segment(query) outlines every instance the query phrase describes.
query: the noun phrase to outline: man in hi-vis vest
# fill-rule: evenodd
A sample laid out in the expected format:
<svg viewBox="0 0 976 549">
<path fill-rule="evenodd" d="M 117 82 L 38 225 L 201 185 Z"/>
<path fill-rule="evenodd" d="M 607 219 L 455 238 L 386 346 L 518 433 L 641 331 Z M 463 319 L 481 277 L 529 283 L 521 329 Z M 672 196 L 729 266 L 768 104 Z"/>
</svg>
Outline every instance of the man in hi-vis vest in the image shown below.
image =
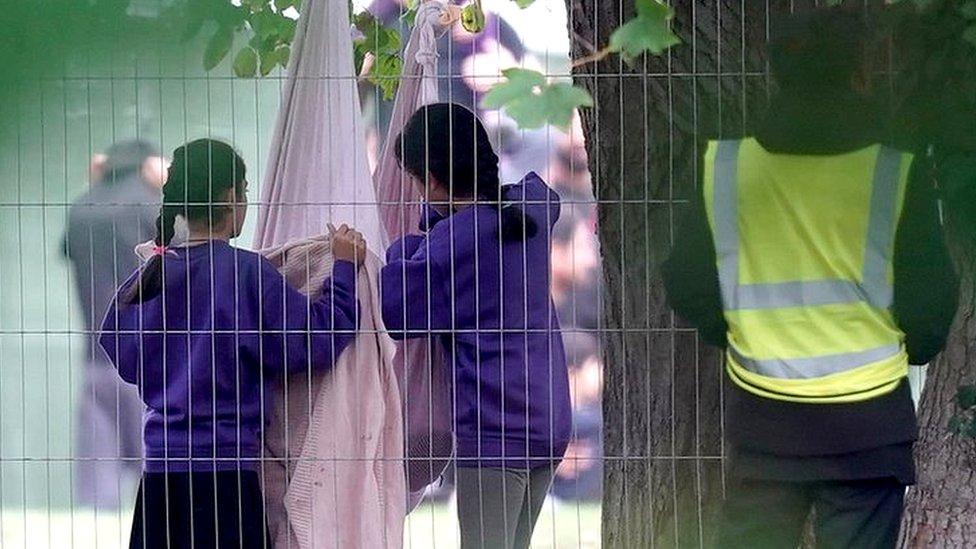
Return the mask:
<svg viewBox="0 0 976 549">
<path fill-rule="evenodd" d="M 701 338 L 726 350 L 725 436 L 729 442 L 726 493 L 718 536 L 721 547 L 790 548 L 798 546 L 806 518 L 815 508 L 817 542 L 820 547 L 892 547 L 896 543 L 905 487 L 915 481 L 912 448 L 918 426 L 907 376 L 910 364 L 926 364 L 943 348 L 957 302 L 957 281 L 943 239 L 936 191 L 921 158 L 889 146 L 882 112 L 867 99 L 866 28 L 855 16 L 833 10 L 819 10 L 774 23 L 768 57 L 777 90 L 754 137 L 709 142 L 703 157 L 701 192 L 675 236 L 675 249 L 663 269 L 669 301 L 678 314 L 698 328 Z"/>
</svg>

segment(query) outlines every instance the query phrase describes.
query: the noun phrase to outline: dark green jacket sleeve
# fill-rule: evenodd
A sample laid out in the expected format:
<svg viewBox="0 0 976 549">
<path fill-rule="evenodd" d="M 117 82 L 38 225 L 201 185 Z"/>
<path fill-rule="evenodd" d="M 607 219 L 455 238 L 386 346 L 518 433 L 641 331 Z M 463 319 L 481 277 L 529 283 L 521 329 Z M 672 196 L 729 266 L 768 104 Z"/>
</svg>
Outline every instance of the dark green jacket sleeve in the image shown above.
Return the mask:
<svg viewBox="0 0 976 549">
<path fill-rule="evenodd" d="M 906 346 L 911 364 L 927 364 L 944 348 L 958 302 L 958 279 L 946 245 L 939 207 L 938 192 L 933 182 L 931 165 L 924 158 L 917 158 L 913 166 L 896 235 L 894 258 L 894 315 L 898 325 L 906 335 Z"/>
<path fill-rule="evenodd" d="M 707 220 L 704 204 L 700 192 L 696 192 L 685 215 L 679 220 L 673 239 L 674 245 L 669 256 L 663 265 L 662 272 L 668 303 L 680 317 L 699 330 L 700 337 L 707 343 L 725 348 L 728 328 L 722 310 L 714 241 Z"/>
</svg>

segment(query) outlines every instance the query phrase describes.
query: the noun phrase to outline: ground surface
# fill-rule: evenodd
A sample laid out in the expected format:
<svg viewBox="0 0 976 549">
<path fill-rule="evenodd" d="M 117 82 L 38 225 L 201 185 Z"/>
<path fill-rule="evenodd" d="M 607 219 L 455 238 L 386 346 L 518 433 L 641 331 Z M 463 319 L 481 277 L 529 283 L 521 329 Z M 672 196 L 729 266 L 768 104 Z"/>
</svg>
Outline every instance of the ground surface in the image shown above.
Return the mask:
<svg viewBox="0 0 976 549">
<path fill-rule="evenodd" d="M 90 510 L 85 511 L 60 509 L 51 511 L 5 508 L 3 512 L 0 533 L 0 546 L 4 549 L 44 549 L 49 548 L 96 549 L 114 549 L 127 546 L 129 520 L 128 513 L 102 513 L 96 518 Z M 546 505 L 537 527 L 532 547 L 536 549 L 559 548 L 590 549 L 600 547 L 600 510 L 597 504 L 562 504 L 550 501 Z M 448 504 L 422 506 L 411 514 L 405 526 L 405 549 L 449 549 L 457 547 L 457 529 L 453 505 Z"/>
</svg>

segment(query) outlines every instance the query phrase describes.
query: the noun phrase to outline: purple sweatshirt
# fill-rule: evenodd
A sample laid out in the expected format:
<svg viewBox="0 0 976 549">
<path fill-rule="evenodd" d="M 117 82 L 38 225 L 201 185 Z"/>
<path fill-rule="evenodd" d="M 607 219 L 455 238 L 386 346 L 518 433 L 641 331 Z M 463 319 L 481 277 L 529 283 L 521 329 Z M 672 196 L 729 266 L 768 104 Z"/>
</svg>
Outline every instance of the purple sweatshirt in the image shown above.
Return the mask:
<svg viewBox="0 0 976 549">
<path fill-rule="evenodd" d="M 572 420 L 566 364 L 554 306 L 550 296 L 550 232 L 559 215 L 559 197 L 533 172 L 518 184 L 504 187 L 504 200 L 521 205 L 539 226 L 536 235 L 524 241 L 500 241 L 498 209 L 487 205 L 474 205 L 436 222 L 425 236 L 409 235 L 391 245 L 381 277 L 384 324 L 395 339 L 423 337 L 432 331 L 442 344 L 453 367 L 452 383 L 455 389 L 455 432 L 458 444 L 458 466 L 529 468 L 548 464 L 563 457 L 571 432 Z"/>
<path fill-rule="evenodd" d="M 331 368 L 334 359 L 353 340 L 358 326 L 354 264 L 337 260 L 321 298 L 315 303 L 286 283 L 281 274 L 264 257 L 217 240 L 211 244 L 174 249 L 175 253 L 164 256 L 164 288 L 162 294 L 140 304 L 124 305 L 113 299 L 104 320 L 100 343 L 124 380 L 137 385 L 147 408 L 144 419 L 145 469 L 150 472 L 188 471 L 192 459 L 194 470 L 257 469 L 262 452 L 261 432 L 271 409 L 269 386 L 284 373 Z M 120 289 L 119 296 L 139 278 L 137 270 Z"/>
</svg>

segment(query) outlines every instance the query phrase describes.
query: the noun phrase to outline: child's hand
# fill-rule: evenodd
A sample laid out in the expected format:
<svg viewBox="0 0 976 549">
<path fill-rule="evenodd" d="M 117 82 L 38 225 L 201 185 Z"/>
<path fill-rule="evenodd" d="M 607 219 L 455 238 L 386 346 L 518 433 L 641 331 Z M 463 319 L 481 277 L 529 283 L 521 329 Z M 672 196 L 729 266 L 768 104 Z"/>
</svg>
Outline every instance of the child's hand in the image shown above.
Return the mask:
<svg viewBox="0 0 976 549">
<path fill-rule="evenodd" d="M 337 229 L 331 223 L 328 226 L 330 232 L 333 257 L 337 260 L 343 260 L 351 262 L 359 266 L 364 262 L 367 248 L 365 240 L 362 234 L 344 224 Z"/>
</svg>

